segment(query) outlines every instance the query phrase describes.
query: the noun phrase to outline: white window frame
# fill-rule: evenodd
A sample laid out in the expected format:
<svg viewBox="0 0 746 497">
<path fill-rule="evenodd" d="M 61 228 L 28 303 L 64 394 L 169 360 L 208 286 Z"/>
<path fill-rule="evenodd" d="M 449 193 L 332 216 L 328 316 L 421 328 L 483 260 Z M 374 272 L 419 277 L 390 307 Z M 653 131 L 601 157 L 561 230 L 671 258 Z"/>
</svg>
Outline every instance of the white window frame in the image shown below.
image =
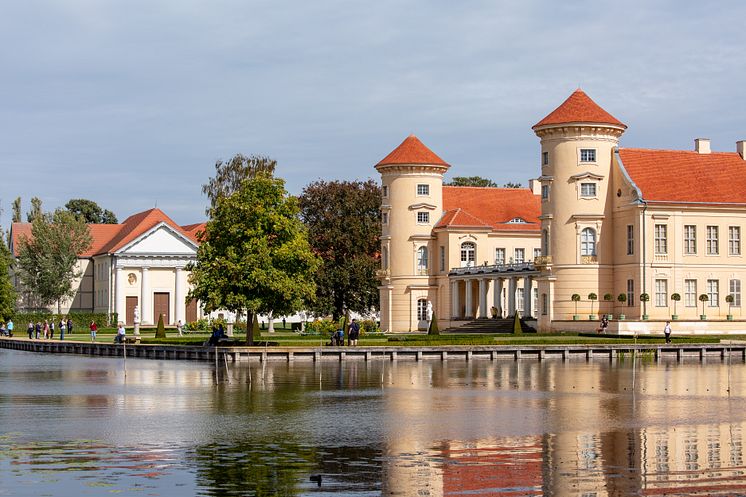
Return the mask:
<svg viewBox="0 0 746 497">
<path fill-rule="evenodd" d="M 476 243 L 469 241 L 461 243 L 460 249 L 460 255 L 461 267 L 471 267 L 475 266 L 476 254 Z"/>
<path fill-rule="evenodd" d="M 593 182 L 581 182 L 580 185 L 580 198 L 597 198 L 598 194 L 597 193 L 598 188 L 597 187 L 597 183 Z"/>
<path fill-rule="evenodd" d="M 655 279 L 655 307 L 668 307 L 668 279 Z"/>
<path fill-rule="evenodd" d="M 525 308 L 525 289 L 521 287 L 517 288 L 516 289 L 516 310 L 523 312 Z"/>
<path fill-rule="evenodd" d="M 416 192 L 418 197 L 426 197 L 430 196 L 430 185 L 428 184 L 417 184 L 416 188 Z"/>
<path fill-rule="evenodd" d="M 716 225 L 708 225 L 706 228 L 706 237 L 707 255 L 714 256 L 719 255 L 719 227 Z"/>
<path fill-rule="evenodd" d="M 416 252 L 416 271 L 418 275 L 424 275 L 428 274 L 429 262 L 429 252 L 427 246 L 423 245 L 418 248 Z"/>
<path fill-rule="evenodd" d="M 684 255 L 697 255 L 696 237 L 696 225 L 684 225 Z"/>
<path fill-rule="evenodd" d="M 514 263 L 519 264 L 526 262 L 525 257 L 525 249 L 523 248 L 515 248 L 514 251 Z"/>
<path fill-rule="evenodd" d="M 655 254 L 662 255 L 667 255 L 667 224 L 655 224 L 654 229 L 654 246 Z"/>
<path fill-rule="evenodd" d="M 506 263 L 506 252 L 505 248 L 499 247 L 495 249 L 495 264 L 497 265 L 501 265 Z"/>
<path fill-rule="evenodd" d="M 431 214 L 427 211 L 419 211 L 416 213 L 417 219 L 417 224 L 420 225 L 429 225 L 430 223 L 430 218 L 429 214 Z"/>
<path fill-rule="evenodd" d="M 534 248 L 533 253 L 534 259 L 535 259 L 542 256 L 542 249 L 540 248 Z"/>
<path fill-rule="evenodd" d="M 427 321 L 427 304 L 428 302 L 426 298 L 417 298 L 417 317 L 418 321 Z"/>
<path fill-rule="evenodd" d="M 734 296 L 734 301 L 731 307 L 741 307 L 741 279 L 729 279 L 729 294 Z"/>
<path fill-rule="evenodd" d="M 708 307 L 719 307 L 719 279 L 708 279 L 707 282 Z"/>
<path fill-rule="evenodd" d="M 697 302 L 698 298 L 697 291 L 697 279 L 685 279 L 684 282 L 685 294 L 684 299 L 685 303 L 685 307 L 697 307 Z"/>
<path fill-rule="evenodd" d="M 729 256 L 741 256 L 741 247 L 740 226 L 729 226 Z"/>
<path fill-rule="evenodd" d="M 596 249 L 597 239 L 596 230 L 590 227 L 586 227 L 581 230 L 580 237 L 580 256 L 593 256 L 597 255 Z M 592 234 L 592 237 L 588 236 Z"/>
<path fill-rule="evenodd" d="M 597 163 L 597 148 L 579 148 L 578 151 L 578 161 L 581 163 Z"/>
</svg>

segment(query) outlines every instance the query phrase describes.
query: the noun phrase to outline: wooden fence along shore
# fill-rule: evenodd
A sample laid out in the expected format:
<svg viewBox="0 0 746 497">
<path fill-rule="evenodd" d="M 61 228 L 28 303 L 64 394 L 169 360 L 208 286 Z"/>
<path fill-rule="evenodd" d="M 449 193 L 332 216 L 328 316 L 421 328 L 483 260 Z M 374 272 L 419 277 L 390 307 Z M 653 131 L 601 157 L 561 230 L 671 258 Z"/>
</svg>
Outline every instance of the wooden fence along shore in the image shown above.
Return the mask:
<svg viewBox="0 0 746 497">
<path fill-rule="evenodd" d="M 300 361 L 343 361 L 356 360 L 365 361 L 482 360 L 563 360 L 603 360 L 612 361 L 629 356 L 634 352 L 647 355 L 654 360 L 698 361 L 731 359 L 746 362 L 746 343 L 695 344 L 677 345 L 626 344 L 572 345 L 526 345 L 516 346 L 504 345 L 400 347 L 204 347 L 193 346 L 129 344 L 125 346 L 111 343 L 36 340 L 4 338 L 0 340 L 0 348 L 41 353 L 73 354 L 96 357 L 122 357 L 126 353 L 126 357 L 147 359 L 174 360 L 214 361 L 218 358 L 235 362 Z"/>
</svg>

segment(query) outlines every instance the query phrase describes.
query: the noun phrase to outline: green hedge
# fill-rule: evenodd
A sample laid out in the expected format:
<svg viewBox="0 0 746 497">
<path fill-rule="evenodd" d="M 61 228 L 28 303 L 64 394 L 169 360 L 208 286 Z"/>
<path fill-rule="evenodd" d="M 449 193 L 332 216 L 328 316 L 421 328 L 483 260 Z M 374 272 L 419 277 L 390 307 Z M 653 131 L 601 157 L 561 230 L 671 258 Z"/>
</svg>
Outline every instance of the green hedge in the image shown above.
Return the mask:
<svg viewBox="0 0 746 497">
<path fill-rule="evenodd" d="M 95 321 L 99 327 L 104 326 L 116 326 L 118 317 L 117 313 L 108 314 L 104 313 L 71 312 L 71 313 L 61 315 L 66 318 L 69 317 L 73 322 L 73 332 L 78 330 L 87 331 L 91 321 Z M 36 323 L 46 320 L 54 321 L 55 323 L 59 323 L 61 316 L 55 313 L 49 312 L 19 312 L 13 315 L 13 319 L 17 330 L 19 330 L 30 322 Z"/>
</svg>

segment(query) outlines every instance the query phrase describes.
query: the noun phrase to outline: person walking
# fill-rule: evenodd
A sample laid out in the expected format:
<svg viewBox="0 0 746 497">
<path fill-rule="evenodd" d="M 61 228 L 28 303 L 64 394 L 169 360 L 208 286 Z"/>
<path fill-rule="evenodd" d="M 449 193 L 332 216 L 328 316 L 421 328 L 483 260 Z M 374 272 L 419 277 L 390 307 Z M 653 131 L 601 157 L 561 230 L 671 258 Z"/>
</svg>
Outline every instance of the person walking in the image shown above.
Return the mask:
<svg viewBox="0 0 746 497">
<path fill-rule="evenodd" d="M 672 331 L 670 324 L 670 321 L 666 321 L 666 323 L 664 327 L 665 343 L 671 343 L 671 339 L 670 338 Z"/>
<path fill-rule="evenodd" d="M 59 326 L 60 340 L 64 340 L 64 336 L 66 331 L 66 323 L 64 319 L 61 319 Z"/>
<path fill-rule="evenodd" d="M 177 328 L 178 334 L 179 336 L 183 336 L 183 325 L 181 320 L 178 320 L 176 328 Z"/>
<path fill-rule="evenodd" d="M 95 322 L 96 321 L 91 321 L 90 326 L 89 325 L 90 331 L 91 341 L 95 343 L 97 331 L 97 326 Z"/>
<path fill-rule="evenodd" d="M 42 327 L 41 322 L 37 321 L 35 327 L 35 339 L 39 339 L 42 332 Z"/>
<path fill-rule="evenodd" d="M 51 320 L 49 323 L 50 339 L 54 339 L 55 324 L 54 320 Z"/>
<path fill-rule="evenodd" d="M 50 333 L 48 320 L 45 320 L 42 328 L 43 332 L 44 339 L 49 339 L 49 335 Z"/>
<path fill-rule="evenodd" d="M 74 333 L 73 332 L 73 323 L 70 317 L 68 315 L 67 324 L 67 332 L 70 334 Z"/>
<path fill-rule="evenodd" d="M 34 328 L 34 324 L 31 322 L 29 322 L 28 325 L 27 329 L 28 337 L 29 339 L 33 339 Z"/>
<path fill-rule="evenodd" d="M 11 318 L 10 320 L 9 318 L 6 328 L 8 332 L 9 337 L 11 337 L 13 336 L 14 324 Z"/>
<path fill-rule="evenodd" d="M 349 345 L 352 346 L 357 346 L 360 330 L 359 324 L 357 323 L 356 319 L 353 319 L 350 325 L 348 333 Z"/>
</svg>

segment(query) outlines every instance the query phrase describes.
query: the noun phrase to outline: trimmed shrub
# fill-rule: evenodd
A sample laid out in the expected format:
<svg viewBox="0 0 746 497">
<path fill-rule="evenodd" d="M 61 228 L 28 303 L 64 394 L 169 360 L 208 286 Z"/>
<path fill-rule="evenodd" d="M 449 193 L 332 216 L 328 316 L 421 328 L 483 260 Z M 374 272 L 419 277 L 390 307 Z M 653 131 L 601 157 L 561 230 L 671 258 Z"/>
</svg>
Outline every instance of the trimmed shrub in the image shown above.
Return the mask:
<svg viewBox="0 0 746 497">
<path fill-rule="evenodd" d="M 439 330 L 437 320 L 437 318 L 435 314 L 433 314 L 432 318 L 428 332 L 429 335 L 439 335 Z"/>
<path fill-rule="evenodd" d="M 163 314 L 159 314 L 159 317 L 156 331 L 155 336 L 155 338 L 166 338 L 166 334 L 165 329 L 163 318 Z"/>
<path fill-rule="evenodd" d="M 116 326 L 118 319 L 117 313 L 108 314 L 106 313 L 97 313 L 75 312 L 60 315 L 52 312 L 19 312 L 12 315 L 17 328 L 21 322 L 25 325 L 30 322 L 41 322 L 48 320 L 58 323 L 61 318 L 68 318 L 72 319 L 74 332 L 78 331 L 87 332 L 91 321 L 95 321 L 99 327 L 103 327 Z"/>
<path fill-rule="evenodd" d="M 514 316 L 513 330 L 513 334 L 522 334 L 523 331 L 520 319 L 519 313 L 517 311 Z"/>
</svg>

